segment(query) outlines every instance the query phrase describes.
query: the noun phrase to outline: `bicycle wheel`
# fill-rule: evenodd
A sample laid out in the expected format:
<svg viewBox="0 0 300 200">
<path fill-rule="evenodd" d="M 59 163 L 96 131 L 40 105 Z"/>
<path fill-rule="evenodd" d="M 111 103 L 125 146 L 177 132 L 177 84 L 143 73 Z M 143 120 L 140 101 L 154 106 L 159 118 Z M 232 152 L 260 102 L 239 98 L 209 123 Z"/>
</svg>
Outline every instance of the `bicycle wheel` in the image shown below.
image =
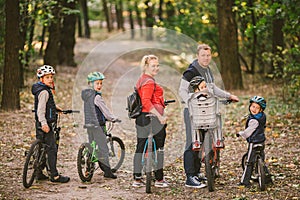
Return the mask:
<svg viewBox="0 0 300 200">
<path fill-rule="evenodd" d="M 212 139 L 211 134 L 207 133 L 205 133 L 204 143 L 205 157 L 205 168 L 207 180 L 208 186 L 208 190 L 211 192 L 215 190 L 215 182 L 214 167 L 214 153 L 212 149 Z"/>
<path fill-rule="evenodd" d="M 29 151 L 26 157 L 26 159 L 23 170 L 23 175 L 22 179 L 23 185 L 25 188 L 28 188 L 33 184 L 39 164 L 39 158 L 41 153 L 42 143 L 40 140 L 36 140 L 31 146 Z"/>
<path fill-rule="evenodd" d="M 214 176 L 215 178 L 219 178 L 220 176 L 220 149 L 215 149 L 215 155 L 216 153 L 215 158 L 213 163 L 214 172 Z"/>
<path fill-rule="evenodd" d="M 258 180 L 259 186 L 262 192 L 263 191 L 266 189 L 265 181 L 265 178 L 264 163 L 260 157 L 257 160 L 257 161 L 256 165 L 258 173 Z"/>
<path fill-rule="evenodd" d="M 248 153 L 245 153 L 242 158 L 241 165 L 243 170 L 244 170 L 246 165 L 247 159 L 247 157 Z"/>
<path fill-rule="evenodd" d="M 94 167 L 95 165 L 96 164 L 91 161 L 92 149 L 89 143 L 83 143 L 80 147 L 78 152 L 77 161 L 77 166 L 78 172 L 80 179 L 84 182 L 88 182 L 92 179 L 95 167 Z"/>
<path fill-rule="evenodd" d="M 152 143 L 153 143 L 152 141 L 152 137 L 148 137 L 148 141 L 147 152 L 145 156 L 147 156 L 146 161 L 146 167 L 145 165 L 146 169 L 146 193 L 151 193 L 151 189 L 152 173 L 152 157 L 153 152 Z"/>
<path fill-rule="evenodd" d="M 120 138 L 116 137 L 112 137 L 112 140 L 107 140 L 108 145 L 107 145 L 109 149 L 109 160 L 112 171 L 112 172 L 116 172 L 121 166 L 124 160 L 125 154 L 125 146 L 123 142 Z"/>
</svg>

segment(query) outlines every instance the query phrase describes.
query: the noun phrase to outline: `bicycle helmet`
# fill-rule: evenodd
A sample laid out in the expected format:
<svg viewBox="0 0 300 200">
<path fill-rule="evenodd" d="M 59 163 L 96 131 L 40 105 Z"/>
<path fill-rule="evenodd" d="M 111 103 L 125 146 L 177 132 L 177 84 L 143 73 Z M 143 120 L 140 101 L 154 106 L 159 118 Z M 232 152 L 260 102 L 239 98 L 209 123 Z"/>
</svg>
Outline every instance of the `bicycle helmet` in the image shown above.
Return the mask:
<svg viewBox="0 0 300 200">
<path fill-rule="evenodd" d="M 193 89 L 197 87 L 198 87 L 199 84 L 204 81 L 204 78 L 201 76 L 195 76 L 195 78 L 194 76 L 190 82 L 190 85 Z"/>
<path fill-rule="evenodd" d="M 101 80 L 105 79 L 105 77 L 102 73 L 98 72 L 91 72 L 87 77 L 87 81 L 89 82 L 93 82 L 97 80 Z"/>
<path fill-rule="evenodd" d="M 255 96 L 250 99 L 250 104 L 254 102 L 260 105 L 263 111 L 264 109 L 265 111 L 266 105 L 266 101 L 263 97 L 259 96 Z"/>
<path fill-rule="evenodd" d="M 44 65 L 40 67 L 37 69 L 37 77 L 40 78 L 44 76 L 44 75 L 51 74 L 55 74 L 55 71 L 53 67 L 49 65 Z"/>
</svg>

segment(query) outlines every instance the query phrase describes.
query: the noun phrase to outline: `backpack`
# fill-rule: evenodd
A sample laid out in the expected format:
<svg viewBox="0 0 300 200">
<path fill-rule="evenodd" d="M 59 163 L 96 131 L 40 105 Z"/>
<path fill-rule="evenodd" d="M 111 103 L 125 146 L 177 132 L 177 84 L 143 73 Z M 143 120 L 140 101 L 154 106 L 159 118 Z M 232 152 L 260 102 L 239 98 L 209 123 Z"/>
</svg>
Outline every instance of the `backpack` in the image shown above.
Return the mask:
<svg viewBox="0 0 300 200">
<path fill-rule="evenodd" d="M 138 117 L 141 113 L 142 109 L 142 105 L 141 100 L 136 87 L 134 87 L 134 91 L 127 97 L 127 105 L 128 115 L 129 118 L 134 119 Z"/>
<path fill-rule="evenodd" d="M 126 110 L 128 111 L 128 117 L 132 119 L 135 119 L 141 114 L 142 110 L 142 104 L 141 99 L 138 93 L 138 91 L 136 87 L 134 87 L 134 91 L 128 96 L 127 97 L 127 106 Z M 149 79 L 145 79 L 140 85 L 143 85 L 141 84 L 145 82 Z M 156 83 L 154 82 L 155 84 L 155 86 L 154 91 L 156 88 Z"/>
</svg>

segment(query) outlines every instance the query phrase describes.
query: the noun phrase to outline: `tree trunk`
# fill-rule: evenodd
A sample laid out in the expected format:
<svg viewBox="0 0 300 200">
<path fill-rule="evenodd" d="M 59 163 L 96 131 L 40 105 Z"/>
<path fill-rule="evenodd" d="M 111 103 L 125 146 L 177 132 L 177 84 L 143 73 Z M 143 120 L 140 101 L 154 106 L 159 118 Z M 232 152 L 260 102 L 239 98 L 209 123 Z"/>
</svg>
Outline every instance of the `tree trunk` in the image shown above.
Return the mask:
<svg viewBox="0 0 300 200">
<path fill-rule="evenodd" d="M 63 25 L 61 31 L 61 37 L 59 55 L 59 64 L 64 65 L 75 67 L 77 65 L 76 64 L 74 60 L 75 35 L 76 15 L 77 14 L 68 14 L 63 17 Z M 77 2 L 78 1 L 72 1 L 68 2 L 67 0 L 64 0 L 64 7 L 66 7 L 70 9 L 75 10 Z"/>
<path fill-rule="evenodd" d="M 80 0 L 82 10 L 83 16 L 84 26 L 85 36 L 84 34 L 85 38 L 90 38 L 90 29 L 88 21 L 89 21 L 88 14 L 87 0 Z"/>
<path fill-rule="evenodd" d="M 232 10 L 232 5 L 234 4 L 234 0 L 217 0 L 218 23 L 219 33 L 219 38 L 220 48 L 219 50 L 220 54 L 221 68 L 221 72 L 226 89 L 230 90 L 231 89 L 243 89 L 241 70 L 239 62 L 238 49 L 237 31 L 237 27 Z"/>
<path fill-rule="evenodd" d="M 53 13 L 54 19 L 49 23 L 51 23 L 49 29 L 49 37 L 47 46 L 45 51 L 44 60 L 44 64 L 55 66 L 59 63 L 59 58 L 58 53 L 59 55 L 60 41 L 60 30 L 61 32 L 60 25 L 60 10 L 61 0 L 58 0 L 54 7 L 52 11 Z"/>
<path fill-rule="evenodd" d="M 129 20 L 131 32 L 131 39 L 134 39 L 135 35 L 134 27 L 134 23 L 133 14 L 132 15 L 133 10 L 131 5 L 128 5 Z"/>
<path fill-rule="evenodd" d="M 112 26 L 110 16 L 110 12 L 107 5 L 107 1 L 106 0 L 102 0 L 103 6 L 103 10 L 105 15 L 107 27 L 108 32 L 111 32 L 112 30 Z"/>
<path fill-rule="evenodd" d="M 19 93 L 20 87 L 20 74 L 21 68 L 19 60 L 19 51 L 22 50 L 21 41 L 21 35 L 19 31 L 20 10 L 19 5 L 19 0 L 6 0 L 5 7 L 6 22 L 5 23 L 6 30 L 5 35 L 5 55 L 4 62 L 3 85 L 3 90 L 1 108 L 8 111 L 11 110 L 16 110 L 20 109 L 20 97 Z"/>
<path fill-rule="evenodd" d="M 152 4 L 152 2 L 148 0 L 146 0 L 145 3 L 146 7 L 145 11 L 146 15 L 146 23 L 145 23 L 147 28 L 150 28 L 146 30 L 146 40 L 151 41 L 149 40 L 153 40 L 153 32 L 152 28 L 154 24 L 154 14 L 153 12 L 154 8 L 154 4 Z"/>
<path fill-rule="evenodd" d="M 41 41 L 41 46 L 39 51 L 39 55 L 42 56 L 44 51 L 43 50 L 44 48 L 45 36 L 47 28 L 45 25 L 44 25 L 42 29 L 42 33 L 40 43 Z"/>
<path fill-rule="evenodd" d="M 256 51 L 257 41 L 257 35 L 255 29 L 252 29 L 252 35 L 253 39 L 251 49 L 251 54 L 250 52 L 251 58 L 251 66 L 250 64 L 251 68 L 250 73 L 254 74 L 255 70 Z M 254 1 L 250 0 L 248 1 L 249 7 L 250 9 L 251 7 L 251 18 L 252 24 L 255 28 L 256 24 L 256 20 L 253 6 L 253 2 Z"/>
<path fill-rule="evenodd" d="M 138 6 L 138 2 L 135 0 L 134 4 L 135 2 L 135 10 L 138 24 L 140 28 L 140 36 L 143 37 L 143 30 L 142 28 L 143 24 L 141 14 L 140 8 L 139 10 Z"/>
<path fill-rule="evenodd" d="M 280 17 L 281 13 L 276 13 L 274 17 L 273 16 L 272 29 L 272 51 L 273 55 L 279 56 L 280 60 L 279 62 L 277 58 L 276 63 L 272 62 L 271 67 L 272 72 L 273 74 L 274 70 L 280 73 L 281 75 L 283 72 L 283 64 L 281 61 L 282 60 L 283 56 L 281 52 L 280 48 L 284 49 L 284 37 L 282 29 L 284 25 L 284 20 Z M 277 1 L 275 2 L 281 3 L 281 1 Z M 278 48 L 279 47 L 279 50 Z"/>
</svg>

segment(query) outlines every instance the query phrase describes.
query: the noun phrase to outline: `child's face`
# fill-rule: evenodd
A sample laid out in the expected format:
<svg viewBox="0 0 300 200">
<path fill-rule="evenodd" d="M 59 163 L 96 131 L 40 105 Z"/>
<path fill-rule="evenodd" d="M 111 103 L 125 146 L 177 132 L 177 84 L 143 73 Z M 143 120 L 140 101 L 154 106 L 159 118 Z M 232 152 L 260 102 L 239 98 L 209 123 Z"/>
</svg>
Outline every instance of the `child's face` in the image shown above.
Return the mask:
<svg viewBox="0 0 300 200">
<path fill-rule="evenodd" d="M 207 82 L 203 81 L 198 85 L 199 90 L 202 91 L 203 91 L 207 88 L 206 83 Z"/>
<path fill-rule="evenodd" d="M 254 102 L 252 104 L 251 102 L 250 109 L 249 107 L 251 114 L 255 115 L 256 114 L 257 114 L 262 111 L 262 110 L 259 104 L 258 104 Z"/>
<path fill-rule="evenodd" d="M 40 78 L 40 81 L 49 87 L 53 88 L 54 82 L 54 75 L 52 74 L 47 74 Z"/>
<path fill-rule="evenodd" d="M 95 91 L 99 92 L 102 88 L 102 82 L 104 81 L 100 80 L 97 80 L 93 82 L 93 87 Z"/>
</svg>

